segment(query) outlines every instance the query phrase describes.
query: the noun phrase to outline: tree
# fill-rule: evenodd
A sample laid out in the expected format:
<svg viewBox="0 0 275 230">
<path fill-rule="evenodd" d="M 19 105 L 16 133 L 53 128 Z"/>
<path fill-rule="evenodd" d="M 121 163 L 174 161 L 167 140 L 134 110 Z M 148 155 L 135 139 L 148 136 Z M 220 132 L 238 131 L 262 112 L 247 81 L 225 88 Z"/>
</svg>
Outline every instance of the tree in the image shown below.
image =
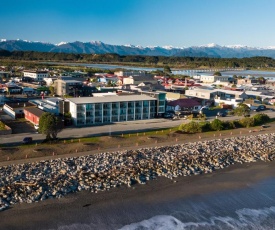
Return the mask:
<svg viewBox="0 0 275 230">
<path fill-rule="evenodd" d="M 238 116 L 243 116 L 249 114 L 250 114 L 250 110 L 249 106 L 243 103 L 239 103 L 237 108 L 234 110 L 234 114 Z"/>
<path fill-rule="evenodd" d="M 215 76 L 221 76 L 223 75 L 219 72 L 215 72 L 214 75 Z"/>
<path fill-rule="evenodd" d="M 49 85 L 50 96 L 53 96 L 55 93 L 54 87 L 51 85 L 50 87 Z"/>
<path fill-rule="evenodd" d="M 62 131 L 62 127 L 63 127 L 61 119 L 55 116 L 55 115 L 48 112 L 44 113 L 43 113 L 39 121 L 39 130 L 38 128 L 39 133 L 46 135 L 46 140 L 55 139 L 56 139 L 58 133 Z"/>
<path fill-rule="evenodd" d="M 164 66 L 164 71 L 163 69 L 164 73 L 165 73 L 169 75 L 172 73 L 172 72 L 169 66 Z"/>
</svg>

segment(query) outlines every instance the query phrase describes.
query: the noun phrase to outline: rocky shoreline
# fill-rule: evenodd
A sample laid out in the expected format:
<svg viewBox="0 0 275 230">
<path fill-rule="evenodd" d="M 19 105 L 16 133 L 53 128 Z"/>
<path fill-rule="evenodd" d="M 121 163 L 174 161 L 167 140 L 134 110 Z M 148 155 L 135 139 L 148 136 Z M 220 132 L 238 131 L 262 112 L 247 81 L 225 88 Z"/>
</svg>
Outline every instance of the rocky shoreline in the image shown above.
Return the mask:
<svg viewBox="0 0 275 230">
<path fill-rule="evenodd" d="M 11 205 L 24 202 L 30 203 L 53 198 L 60 198 L 69 193 L 85 190 L 95 193 L 124 185 L 131 186 L 137 183 L 144 184 L 149 180 L 155 179 L 159 176 L 164 176 L 176 182 L 176 178 L 180 176 L 188 176 L 209 173 L 236 163 L 254 162 L 258 160 L 267 161 L 271 161 L 275 159 L 275 146 L 273 145 L 275 138 L 275 133 L 264 134 L 213 140 L 159 147 L 120 151 L 110 153 L 107 152 L 86 156 L 56 159 L 16 165 L 11 165 L 0 167 L 0 210 L 5 210 Z"/>
</svg>

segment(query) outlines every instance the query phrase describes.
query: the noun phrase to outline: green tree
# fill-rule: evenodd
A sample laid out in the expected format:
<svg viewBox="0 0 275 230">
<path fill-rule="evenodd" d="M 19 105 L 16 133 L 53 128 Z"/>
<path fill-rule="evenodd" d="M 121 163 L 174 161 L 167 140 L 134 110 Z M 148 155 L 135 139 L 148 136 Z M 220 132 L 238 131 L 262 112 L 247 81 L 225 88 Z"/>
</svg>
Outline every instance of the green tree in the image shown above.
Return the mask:
<svg viewBox="0 0 275 230">
<path fill-rule="evenodd" d="M 261 125 L 266 123 L 270 121 L 270 117 L 268 115 L 261 113 L 259 114 L 257 114 L 253 116 L 254 121 L 255 125 Z"/>
<path fill-rule="evenodd" d="M 165 74 L 166 74 L 170 75 L 172 72 L 169 66 L 164 66 L 164 70 L 163 70 Z"/>
<path fill-rule="evenodd" d="M 53 86 L 49 86 L 50 96 L 53 96 L 55 94 L 54 87 Z"/>
<path fill-rule="evenodd" d="M 215 72 L 214 75 L 215 76 L 221 76 L 223 75 L 219 72 Z"/>
<path fill-rule="evenodd" d="M 243 103 L 239 103 L 237 108 L 234 110 L 234 114 L 238 116 L 243 116 L 249 114 L 250 114 L 250 110 L 249 106 Z"/>
<path fill-rule="evenodd" d="M 55 139 L 57 138 L 57 134 L 62 131 L 63 126 L 62 123 L 61 119 L 55 116 L 55 115 L 48 112 L 44 113 L 43 113 L 39 121 L 39 133 L 46 135 L 46 140 Z"/>
</svg>

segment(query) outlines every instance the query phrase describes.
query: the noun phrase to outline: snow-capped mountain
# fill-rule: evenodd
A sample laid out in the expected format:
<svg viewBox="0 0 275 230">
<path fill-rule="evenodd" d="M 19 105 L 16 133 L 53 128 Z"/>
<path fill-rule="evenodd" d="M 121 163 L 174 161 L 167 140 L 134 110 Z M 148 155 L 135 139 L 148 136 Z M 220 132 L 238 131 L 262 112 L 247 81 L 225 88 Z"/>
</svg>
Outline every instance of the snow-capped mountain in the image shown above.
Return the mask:
<svg viewBox="0 0 275 230">
<path fill-rule="evenodd" d="M 145 47 L 133 45 L 110 45 L 99 41 L 83 42 L 78 41 L 72 42 L 61 42 L 58 44 L 53 44 L 41 42 L 24 41 L 19 39 L 13 40 L 0 39 L 0 49 L 11 51 L 30 51 L 68 53 L 102 54 L 109 53 L 115 53 L 121 55 L 136 55 L 159 56 L 179 56 L 200 57 L 237 58 L 259 56 L 263 56 L 275 58 L 275 46 L 271 46 L 264 48 L 254 47 L 250 47 L 243 45 L 231 45 L 223 46 L 213 43 L 205 45 L 188 47 L 183 47 L 163 46 L 165 47 L 155 46 Z"/>
</svg>

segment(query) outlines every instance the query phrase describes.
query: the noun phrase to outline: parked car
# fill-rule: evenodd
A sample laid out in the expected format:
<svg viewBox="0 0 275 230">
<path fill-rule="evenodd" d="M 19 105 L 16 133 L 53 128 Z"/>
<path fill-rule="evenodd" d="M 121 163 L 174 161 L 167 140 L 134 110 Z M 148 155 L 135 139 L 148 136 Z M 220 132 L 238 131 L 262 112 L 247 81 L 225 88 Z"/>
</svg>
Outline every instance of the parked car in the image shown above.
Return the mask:
<svg viewBox="0 0 275 230">
<path fill-rule="evenodd" d="M 257 108 L 261 110 L 266 110 L 266 106 L 265 105 L 261 105 Z"/>
<path fill-rule="evenodd" d="M 29 144 L 32 143 L 33 140 L 32 137 L 24 137 L 23 140 L 24 145 L 25 144 Z"/>
<path fill-rule="evenodd" d="M 218 111 L 217 116 L 221 117 L 225 117 L 226 115 L 226 113 L 224 112 L 219 112 Z"/>
<path fill-rule="evenodd" d="M 172 113 L 164 113 L 164 118 L 173 118 L 174 116 L 174 114 Z"/>
<path fill-rule="evenodd" d="M 266 106 L 265 105 L 261 105 L 257 107 L 254 111 L 258 111 L 257 112 L 261 111 L 266 110 Z"/>
</svg>

